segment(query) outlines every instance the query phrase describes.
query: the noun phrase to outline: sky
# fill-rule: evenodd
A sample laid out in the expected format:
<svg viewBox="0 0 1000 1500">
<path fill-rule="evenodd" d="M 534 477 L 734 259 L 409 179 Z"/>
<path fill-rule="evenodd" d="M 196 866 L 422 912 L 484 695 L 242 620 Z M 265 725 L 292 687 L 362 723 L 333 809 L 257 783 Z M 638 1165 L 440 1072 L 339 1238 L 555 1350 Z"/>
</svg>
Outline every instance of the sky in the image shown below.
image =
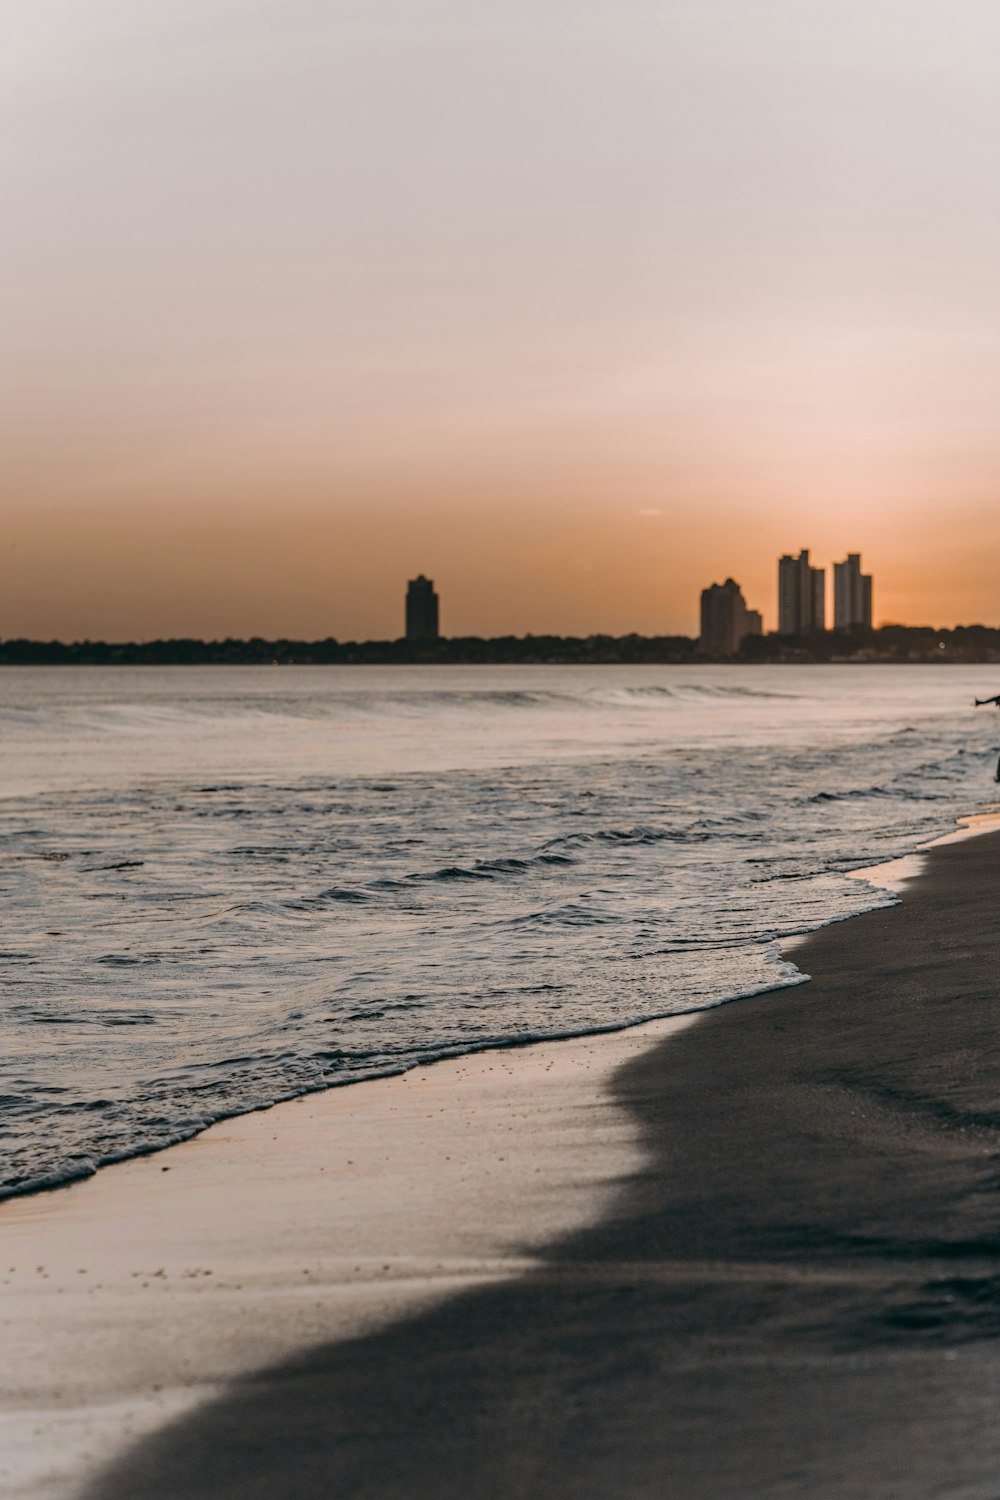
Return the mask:
<svg viewBox="0 0 1000 1500">
<path fill-rule="evenodd" d="M 1000 170 L 1000 7 L 990 0 L 390 0 L 6 0 L 0 11 L 0 327 L 0 636 L 127 639 L 167 635 L 398 636 L 406 579 L 424 571 L 438 582 L 446 634 L 696 632 L 699 589 L 732 574 L 774 627 L 776 555 L 808 546 L 819 564 L 859 550 L 874 574 L 877 621 L 1000 624 Z"/>
</svg>

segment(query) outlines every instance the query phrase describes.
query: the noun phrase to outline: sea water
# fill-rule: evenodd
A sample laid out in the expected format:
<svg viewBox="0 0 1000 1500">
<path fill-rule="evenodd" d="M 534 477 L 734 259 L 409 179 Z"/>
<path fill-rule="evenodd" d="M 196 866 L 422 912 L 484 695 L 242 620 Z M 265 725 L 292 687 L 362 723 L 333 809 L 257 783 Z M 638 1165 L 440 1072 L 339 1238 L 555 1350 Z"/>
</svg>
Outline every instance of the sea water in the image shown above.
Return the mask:
<svg viewBox="0 0 1000 1500">
<path fill-rule="evenodd" d="M 0 670 L 0 1194 L 68 1181 L 115 1160 L 170 1144 L 229 1114 L 474 1049 L 625 1026 L 805 981 L 777 949 L 779 940 L 896 899 L 845 872 L 912 850 L 991 800 L 999 728 L 992 710 L 972 710 L 973 694 L 1000 686 L 988 669 L 877 665 L 828 667 L 156 668 Z"/>
</svg>

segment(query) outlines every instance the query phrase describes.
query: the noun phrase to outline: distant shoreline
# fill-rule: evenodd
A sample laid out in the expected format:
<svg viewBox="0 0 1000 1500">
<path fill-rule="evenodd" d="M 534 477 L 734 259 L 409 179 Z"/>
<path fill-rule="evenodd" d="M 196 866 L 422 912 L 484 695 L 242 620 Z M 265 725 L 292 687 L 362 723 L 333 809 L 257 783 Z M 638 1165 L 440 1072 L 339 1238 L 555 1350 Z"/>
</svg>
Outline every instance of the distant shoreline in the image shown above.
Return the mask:
<svg viewBox="0 0 1000 1500">
<path fill-rule="evenodd" d="M 425 641 L 374 641 L 229 639 L 214 641 L 180 638 L 138 642 L 0 640 L 0 666 L 273 665 L 537 665 L 860 664 L 1000 664 L 1000 630 L 983 626 L 963 626 L 948 630 L 890 625 L 874 630 L 823 633 L 800 637 L 769 635 L 748 637 L 734 657 L 700 653 L 696 639 L 684 636 L 598 635 L 575 637 L 539 635 L 493 637 L 447 637 Z"/>
</svg>

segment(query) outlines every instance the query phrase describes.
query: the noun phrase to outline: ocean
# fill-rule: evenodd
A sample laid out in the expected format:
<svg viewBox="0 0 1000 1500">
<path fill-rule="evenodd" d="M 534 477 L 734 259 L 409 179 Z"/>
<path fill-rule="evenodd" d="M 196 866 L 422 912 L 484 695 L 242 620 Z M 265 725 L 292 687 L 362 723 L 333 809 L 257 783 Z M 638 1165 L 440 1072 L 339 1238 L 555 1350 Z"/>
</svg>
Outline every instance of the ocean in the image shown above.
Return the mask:
<svg viewBox="0 0 1000 1500">
<path fill-rule="evenodd" d="M 989 668 L 872 665 L 819 667 L 169 668 L 9 668 L 0 673 L 0 1196 L 71 1181 L 116 1160 L 169 1145 L 230 1114 L 483 1047 L 594 1032 L 706 1008 L 806 978 L 779 953 L 778 941 L 896 899 L 848 872 L 910 851 L 996 800 L 997 716 L 971 699 L 999 686 Z"/>
</svg>

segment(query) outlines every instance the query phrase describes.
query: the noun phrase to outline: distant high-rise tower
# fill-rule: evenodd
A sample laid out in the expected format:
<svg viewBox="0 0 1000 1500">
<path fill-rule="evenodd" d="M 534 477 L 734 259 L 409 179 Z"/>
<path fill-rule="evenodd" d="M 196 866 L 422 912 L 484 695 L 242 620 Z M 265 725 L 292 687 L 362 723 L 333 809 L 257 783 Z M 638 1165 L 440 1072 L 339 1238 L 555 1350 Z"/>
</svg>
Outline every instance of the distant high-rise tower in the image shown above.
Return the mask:
<svg viewBox="0 0 1000 1500">
<path fill-rule="evenodd" d="M 762 626 L 760 612 L 747 608 L 740 586 L 730 577 L 724 584 L 713 584 L 701 592 L 701 623 L 700 648 L 703 653 L 714 655 L 734 655 L 747 635 L 760 634 Z"/>
<path fill-rule="evenodd" d="M 845 560 L 834 564 L 834 629 L 847 631 L 853 627 L 872 628 L 872 606 L 873 584 L 872 576 L 861 573 L 861 554 L 848 554 Z"/>
<path fill-rule="evenodd" d="M 808 549 L 803 549 L 797 557 L 787 554 L 778 559 L 778 630 L 781 635 L 800 635 L 825 630 L 825 569 L 810 566 Z"/>
<path fill-rule="evenodd" d="M 432 581 L 421 574 L 414 580 L 408 582 L 405 613 L 406 623 L 406 639 L 414 641 L 436 640 L 439 636 L 439 597 L 435 591 Z"/>
</svg>

